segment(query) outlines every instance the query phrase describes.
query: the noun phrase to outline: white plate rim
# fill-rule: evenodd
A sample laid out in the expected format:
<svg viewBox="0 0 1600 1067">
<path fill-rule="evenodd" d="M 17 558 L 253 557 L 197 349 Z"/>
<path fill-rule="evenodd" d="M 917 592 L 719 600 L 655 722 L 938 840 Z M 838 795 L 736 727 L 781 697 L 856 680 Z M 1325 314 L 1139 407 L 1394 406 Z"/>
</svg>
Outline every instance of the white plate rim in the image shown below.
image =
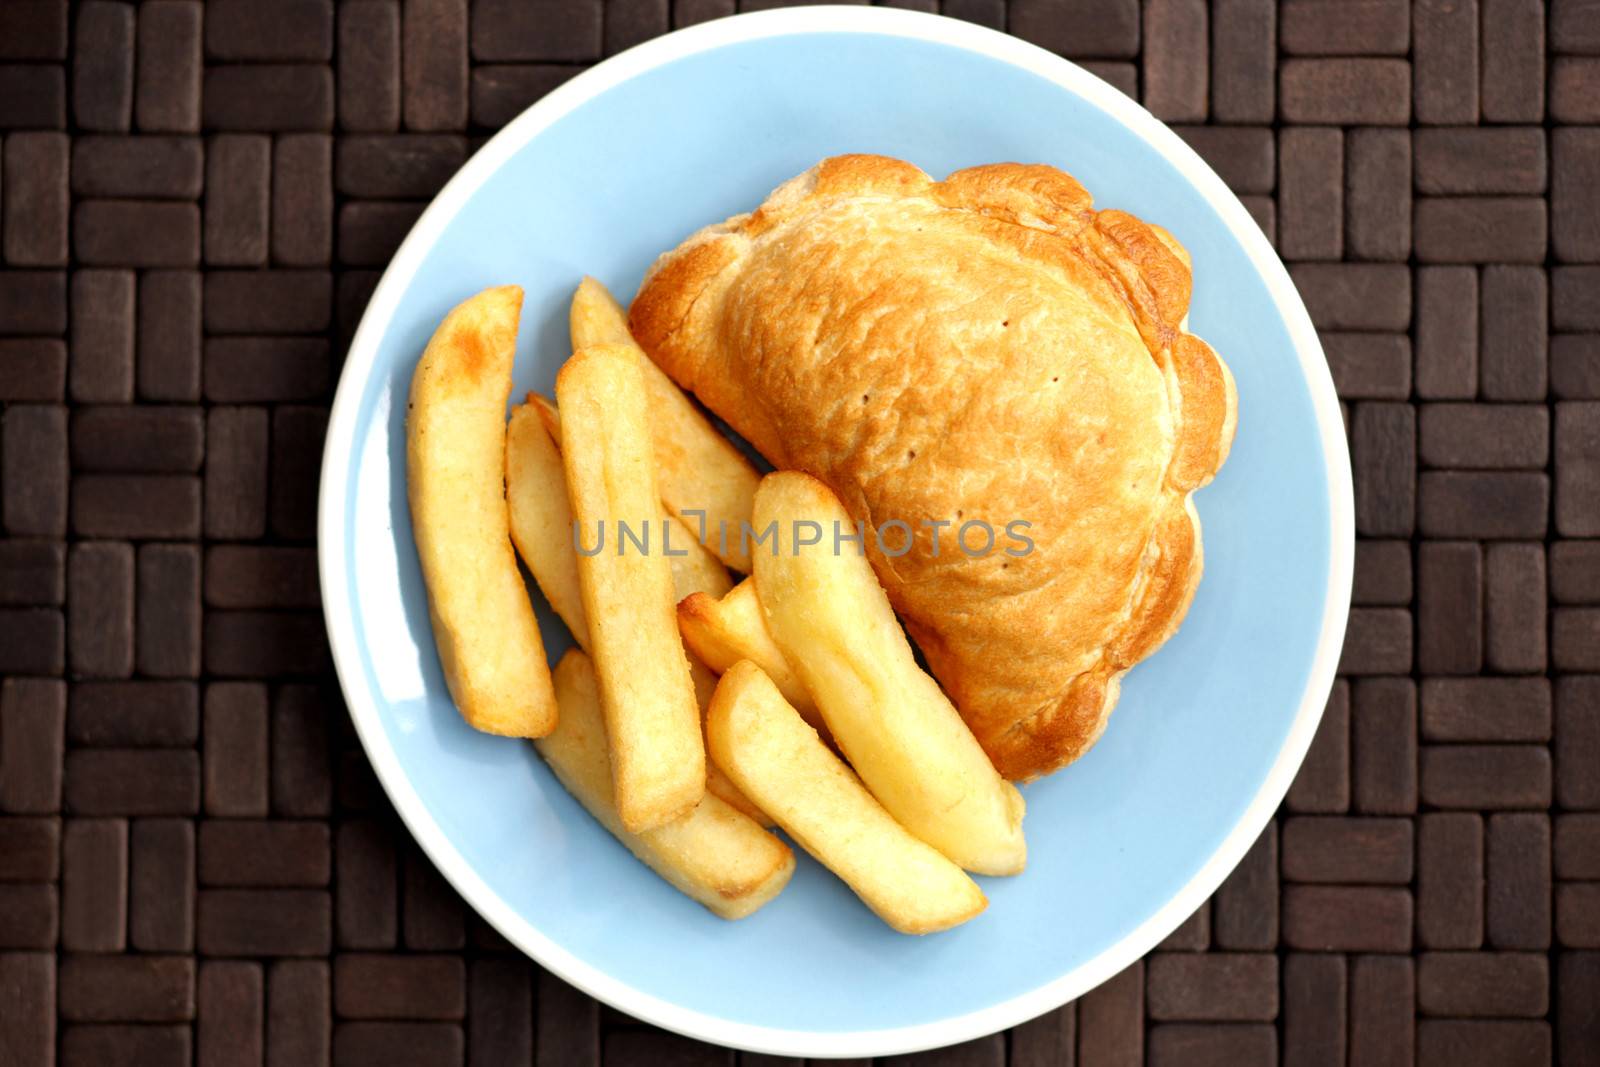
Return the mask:
<svg viewBox="0 0 1600 1067">
<path fill-rule="evenodd" d="M 1354 511 L 1349 457 L 1337 395 L 1316 331 L 1282 262 L 1243 205 L 1189 145 L 1137 103 L 1072 62 L 1006 33 L 939 15 L 893 8 L 825 5 L 739 14 L 675 31 L 604 60 L 551 91 L 489 139 L 431 202 L 388 264 L 354 335 L 331 409 L 319 486 L 318 536 L 321 595 L 335 667 L 356 731 L 379 779 L 403 821 L 440 872 L 492 927 L 554 975 L 620 1011 L 673 1032 L 749 1051 L 801 1057 L 868 1057 L 911 1052 L 958 1043 L 1012 1027 L 1084 994 L 1146 954 L 1211 895 L 1259 836 L 1290 786 L 1315 733 L 1333 682 L 1347 621 L 1354 559 Z M 349 464 L 363 388 L 394 310 L 429 248 L 485 180 L 536 135 L 593 97 L 635 76 L 689 55 L 739 42 L 817 32 L 887 35 L 953 46 L 1018 67 L 1089 99 L 1151 145 L 1196 188 L 1239 240 L 1282 315 L 1311 394 L 1326 470 L 1330 519 L 1330 556 L 1321 634 L 1298 710 L 1275 762 L 1236 825 L 1181 891 L 1125 937 L 1063 976 L 996 1005 L 929 1023 L 884 1029 L 824 1033 L 753 1025 L 686 1009 L 617 980 L 552 941 L 512 909 L 468 864 L 440 828 L 409 781 L 379 721 L 377 702 L 363 684 L 344 550 Z"/>
</svg>

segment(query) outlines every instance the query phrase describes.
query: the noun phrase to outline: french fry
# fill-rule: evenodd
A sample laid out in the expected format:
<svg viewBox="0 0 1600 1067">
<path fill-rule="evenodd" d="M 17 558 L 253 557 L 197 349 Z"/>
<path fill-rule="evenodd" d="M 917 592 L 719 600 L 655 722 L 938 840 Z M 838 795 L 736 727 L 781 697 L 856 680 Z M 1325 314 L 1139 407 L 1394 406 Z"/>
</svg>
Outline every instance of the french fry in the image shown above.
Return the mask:
<svg viewBox="0 0 1600 1067">
<path fill-rule="evenodd" d="M 511 537 L 519 554 L 550 605 L 582 648 L 589 650 L 589 632 L 580 589 L 571 510 L 560 453 L 531 404 L 514 407 L 508 424 L 505 463 Z"/>
<path fill-rule="evenodd" d="M 589 649 L 587 619 L 583 610 L 577 572 L 577 556 L 573 544 L 572 516 L 558 443 L 550 438 L 545 420 L 539 415 L 538 401 L 555 408 L 545 398 L 530 393 L 528 402 L 513 409 L 507 435 L 506 478 L 512 540 L 543 594 L 582 647 Z M 680 521 L 663 511 L 662 521 L 673 528 L 667 536 L 675 596 L 680 599 L 696 592 L 721 597 L 732 587 L 731 579 L 722 564 Z"/>
<path fill-rule="evenodd" d="M 637 345 L 627 322 L 627 312 L 603 284 L 591 276 L 585 275 L 574 293 L 570 309 L 569 322 L 572 344 L 575 349 L 597 344 L 620 344 Z"/>
<path fill-rule="evenodd" d="M 530 394 L 530 402 L 513 409 L 507 439 L 507 491 L 511 521 L 511 535 L 519 553 L 546 598 L 582 649 L 589 651 L 590 642 L 587 619 L 583 609 L 572 532 L 571 512 L 560 454 L 538 415 Z M 714 595 L 727 591 L 730 580 L 720 561 L 696 545 L 698 559 L 690 566 L 673 566 L 675 596 Z M 720 769 L 708 760 L 706 789 L 766 827 L 771 821 L 743 796 Z M 718 677 L 691 653 L 689 659 L 691 678 L 702 717 Z M 663 512 L 664 521 L 678 522 Z"/>
<path fill-rule="evenodd" d="M 554 401 L 545 395 L 535 392 L 530 392 L 526 399 L 527 404 L 533 407 L 552 440 L 559 446 L 561 439 L 561 429 L 559 412 Z"/>
<path fill-rule="evenodd" d="M 416 545 L 427 592 L 432 627 L 447 686 L 463 718 L 477 730 L 508 736 L 538 737 L 555 727 L 557 711 L 547 662 L 533 610 L 513 555 L 503 475 L 507 433 L 505 415 L 523 293 L 516 285 L 486 290 L 451 310 L 430 340 L 413 374 L 407 418 L 407 488 Z"/>
<path fill-rule="evenodd" d="M 662 511 L 661 516 L 661 527 L 666 538 L 662 550 L 671 550 L 668 559 L 674 583 L 674 595 L 680 599 L 695 594 L 722 596 L 732 589 L 733 582 L 726 568 L 716 555 L 698 541 L 695 533 L 669 512 Z"/>
<path fill-rule="evenodd" d="M 1018 874 L 1026 863 L 1026 845 L 1022 830 L 1024 803 L 1018 790 L 998 774 L 953 705 L 934 680 L 920 668 L 883 589 L 864 555 L 837 548 L 828 537 L 807 545 L 799 535 L 809 522 L 819 531 L 854 528 L 841 503 L 825 485 L 805 473 L 787 470 L 764 477 L 755 500 L 755 529 L 777 525 L 775 552 L 755 554 L 755 583 L 773 637 L 817 704 L 839 747 L 876 798 L 907 829 L 968 871 L 993 875 Z M 751 798 L 781 821 L 760 797 Z"/>
<path fill-rule="evenodd" d="M 987 907 L 983 892 L 958 866 L 902 828 L 798 715 L 763 672 L 750 661 L 740 661 L 722 675 L 707 717 L 707 739 L 714 761 L 802 847 L 846 882 L 867 906 L 898 932 L 920 934 L 947 929 L 971 919 Z"/>
<path fill-rule="evenodd" d="M 730 920 L 748 916 L 777 895 L 788 882 L 796 865 L 792 850 L 745 815 L 713 795 L 706 795 L 686 814 L 640 834 L 628 832 L 615 806 L 605 731 L 594 667 L 588 656 L 574 648 L 565 655 L 554 672 L 554 685 L 561 716 L 556 730 L 534 744 L 566 789 L 617 839 L 668 882 L 721 917 Z"/>
<path fill-rule="evenodd" d="M 662 546 L 672 568 L 676 593 L 679 599 L 696 592 L 703 592 L 720 597 L 732 587 L 733 583 L 726 569 L 709 547 L 700 542 L 696 533 L 668 510 L 663 510 L 662 517 L 664 530 L 670 529 Z M 526 406 L 532 409 L 559 451 L 560 443 L 560 420 L 556 404 L 539 393 L 528 393 Z M 641 354 L 639 358 L 642 364 L 648 360 Z"/>
<path fill-rule="evenodd" d="M 754 820 L 764 828 L 771 828 L 775 823 L 741 792 L 710 757 L 708 752 L 706 790 Z M 702 725 L 718 682 L 718 676 L 690 653 L 691 674 L 702 715 Z"/>
<path fill-rule="evenodd" d="M 677 610 L 679 626 L 687 648 L 713 670 L 721 674 L 739 660 L 751 660 L 776 684 L 786 700 L 813 728 L 826 729 L 815 704 L 769 631 L 753 578 L 746 578 L 719 599 L 705 593 L 696 593 L 680 600 Z"/>
<path fill-rule="evenodd" d="M 588 547 L 609 531 L 611 548 L 578 556 L 578 575 L 610 745 L 616 804 L 622 824 L 634 834 L 659 826 L 693 807 L 705 792 L 706 772 L 701 722 L 687 660 L 676 626 L 673 580 L 668 560 L 658 552 L 622 551 L 620 523 L 636 531 L 659 524 L 660 502 L 650 444 L 646 395 L 638 355 L 625 345 L 584 348 L 564 364 L 555 387 L 563 418 L 562 455 L 572 513 Z"/>
<path fill-rule="evenodd" d="M 663 503 L 697 535 L 704 529 L 707 546 L 729 566 L 746 574 L 751 570 L 750 556 L 740 535 L 742 524 L 750 520 L 754 495 L 760 475 L 738 449 L 706 419 L 674 381 L 638 347 L 627 327 L 626 313 L 601 283 L 585 276 L 574 296 L 570 313 L 570 326 L 574 351 L 598 344 L 625 344 L 638 352 L 649 401 L 652 435 Z"/>
</svg>

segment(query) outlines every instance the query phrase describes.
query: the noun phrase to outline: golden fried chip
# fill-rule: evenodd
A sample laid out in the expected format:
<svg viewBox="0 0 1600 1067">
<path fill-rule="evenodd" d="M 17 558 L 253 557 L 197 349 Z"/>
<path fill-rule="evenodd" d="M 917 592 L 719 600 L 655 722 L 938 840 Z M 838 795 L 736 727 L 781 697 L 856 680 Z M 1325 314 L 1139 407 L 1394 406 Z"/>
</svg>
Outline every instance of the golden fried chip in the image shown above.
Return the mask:
<svg viewBox="0 0 1600 1067">
<path fill-rule="evenodd" d="M 628 331 L 626 314 L 609 292 L 593 278 L 585 277 L 574 295 L 569 317 L 574 351 L 597 344 L 625 344 L 638 352 L 648 394 L 654 448 L 663 503 L 697 535 L 704 529 L 706 543 L 728 566 L 748 574 L 750 557 L 740 536 L 741 524 L 749 521 L 759 473 L 728 439 L 711 424 L 685 393 L 642 352 Z"/>
<path fill-rule="evenodd" d="M 876 798 L 906 828 L 967 870 L 992 875 L 1018 874 L 1025 866 L 1024 803 L 1018 790 L 998 774 L 962 718 L 935 681 L 920 668 L 887 596 L 864 555 L 812 532 L 854 528 L 840 501 L 819 481 L 801 472 L 785 471 L 764 477 L 755 502 L 755 528 L 777 527 L 775 551 L 754 554 L 756 588 L 774 639 L 818 706 L 840 748 Z"/>
<path fill-rule="evenodd" d="M 827 731 L 815 704 L 769 631 L 753 578 L 746 578 L 719 599 L 707 593 L 698 593 L 680 599 L 677 610 L 680 629 L 687 647 L 708 666 L 719 674 L 743 658 L 752 661 L 776 684 L 786 700 L 816 729 Z"/>
<path fill-rule="evenodd" d="M 688 813 L 638 835 L 627 831 L 613 801 L 612 779 L 598 688 L 592 662 L 582 651 L 570 650 L 555 669 L 554 684 L 561 711 L 558 729 L 534 745 L 569 792 L 610 832 L 634 854 L 674 886 L 726 920 L 748 916 L 778 894 L 792 876 L 795 861 L 791 850 L 745 815 L 713 795 L 706 795 Z"/>
<path fill-rule="evenodd" d="M 537 737 L 555 727 L 556 709 L 546 657 L 531 604 L 513 554 L 504 484 L 507 404 L 523 290 L 506 286 L 486 290 L 453 309 L 434 333 L 413 374 L 407 418 L 407 492 L 436 645 L 449 691 L 465 720 L 476 729 L 501 735 Z"/>
<path fill-rule="evenodd" d="M 842 879 L 877 914 L 898 932 L 920 934 L 947 929 L 971 919 L 986 907 L 981 889 L 950 860 L 903 829 L 787 703 L 769 678 L 749 661 L 742 661 L 723 674 L 708 713 L 707 734 L 711 753 L 740 789 L 772 817 L 799 844 Z"/>
<path fill-rule="evenodd" d="M 578 575 L 607 727 L 618 812 L 624 826 L 636 833 L 656 827 L 693 807 L 704 793 L 706 774 L 701 718 L 676 620 L 673 581 L 668 559 L 659 552 L 629 545 L 627 530 L 646 536 L 653 525 L 659 531 L 660 503 L 649 436 L 646 394 L 638 355 L 628 347 L 611 345 L 583 349 L 564 365 L 557 379 L 557 400 L 562 413 L 562 456 L 572 513 L 580 532 Z"/>
</svg>

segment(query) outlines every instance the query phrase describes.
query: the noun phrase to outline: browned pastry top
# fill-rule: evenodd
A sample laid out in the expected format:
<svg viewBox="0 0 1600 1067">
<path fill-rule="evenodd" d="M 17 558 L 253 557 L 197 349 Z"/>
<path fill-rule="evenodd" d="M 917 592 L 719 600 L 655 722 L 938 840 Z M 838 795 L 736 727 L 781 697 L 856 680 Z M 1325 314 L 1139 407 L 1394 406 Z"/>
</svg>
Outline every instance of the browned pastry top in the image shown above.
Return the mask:
<svg viewBox="0 0 1600 1067">
<path fill-rule="evenodd" d="M 649 355 L 779 467 L 808 470 L 833 488 L 853 516 L 873 525 L 901 519 L 915 533 L 912 549 L 899 557 L 900 529 L 867 543 L 875 568 L 929 664 L 1004 775 L 1027 779 L 1069 763 L 1096 741 L 1115 702 L 1121 673 L 1155 650 L 1179 625 L 1201 574 L 1201 532 L 1189 497 L 1224 461 L 1236 423 L 1236 397 L 1227 367 L 1206 344 L 1183 329 L 1192 283 L 1187 254 L 1167 232 L 1120 211 L 1094 211 L 1089 193 L 1066 173 L 1044 165 L 998 164 L 963 170 L 938 183 L 909 163 L 873 155 L 830 158 L 776 190 L 758 210 L 701 231 L 657 262 L 632 307 L 631 326 Z M 959 547 L 958 530 L 975 521 L 995 530 L 995 550 L 977 559 Z M 983 526 L 971 526 L 965 544 L 983 548 Z M 1018 520 L 1032 550 L 1006 532 Z"/>
</svg>

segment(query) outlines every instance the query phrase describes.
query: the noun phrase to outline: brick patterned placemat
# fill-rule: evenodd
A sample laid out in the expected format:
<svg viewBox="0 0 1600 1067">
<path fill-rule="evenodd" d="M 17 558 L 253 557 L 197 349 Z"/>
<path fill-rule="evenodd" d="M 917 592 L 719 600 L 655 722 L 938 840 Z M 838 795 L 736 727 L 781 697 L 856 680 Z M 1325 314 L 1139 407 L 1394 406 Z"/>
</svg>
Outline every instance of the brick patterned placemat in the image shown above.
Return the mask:
<svg viewBox="0 0 1600 1067">
<path fill-rule="evenodd" d="M 732 12 L 728 0 L 143 0 L 0 0 L 0 749 L 0 1065 L 34 1065 L 777 1064 L 668 1036 L 594 1004 L 508 949 L 450 893 L 397 823 L 362 756 L 330 675 L 314 572 L 315 477 L 329 399 L 345 345 L 380 269 L 427 200 L 487 133 L 593 60 L 676 26 Z M 1323 729 L 1278 818 L 1217 895 L 1148 958 L 1080 1001 L 1023 1027 L 917 1060 L 953 1065 L 1440 1065 L 1600 1063 L 1600 503 L 1600 4 L 1569 0 L 944 0 L 944 13 L 1002 28 L 1077 59 L 1172 123 L 1245 199 L 1302 286 L 1348 409 L 1360 539 L 1350 636 Z"/>
</svg>

